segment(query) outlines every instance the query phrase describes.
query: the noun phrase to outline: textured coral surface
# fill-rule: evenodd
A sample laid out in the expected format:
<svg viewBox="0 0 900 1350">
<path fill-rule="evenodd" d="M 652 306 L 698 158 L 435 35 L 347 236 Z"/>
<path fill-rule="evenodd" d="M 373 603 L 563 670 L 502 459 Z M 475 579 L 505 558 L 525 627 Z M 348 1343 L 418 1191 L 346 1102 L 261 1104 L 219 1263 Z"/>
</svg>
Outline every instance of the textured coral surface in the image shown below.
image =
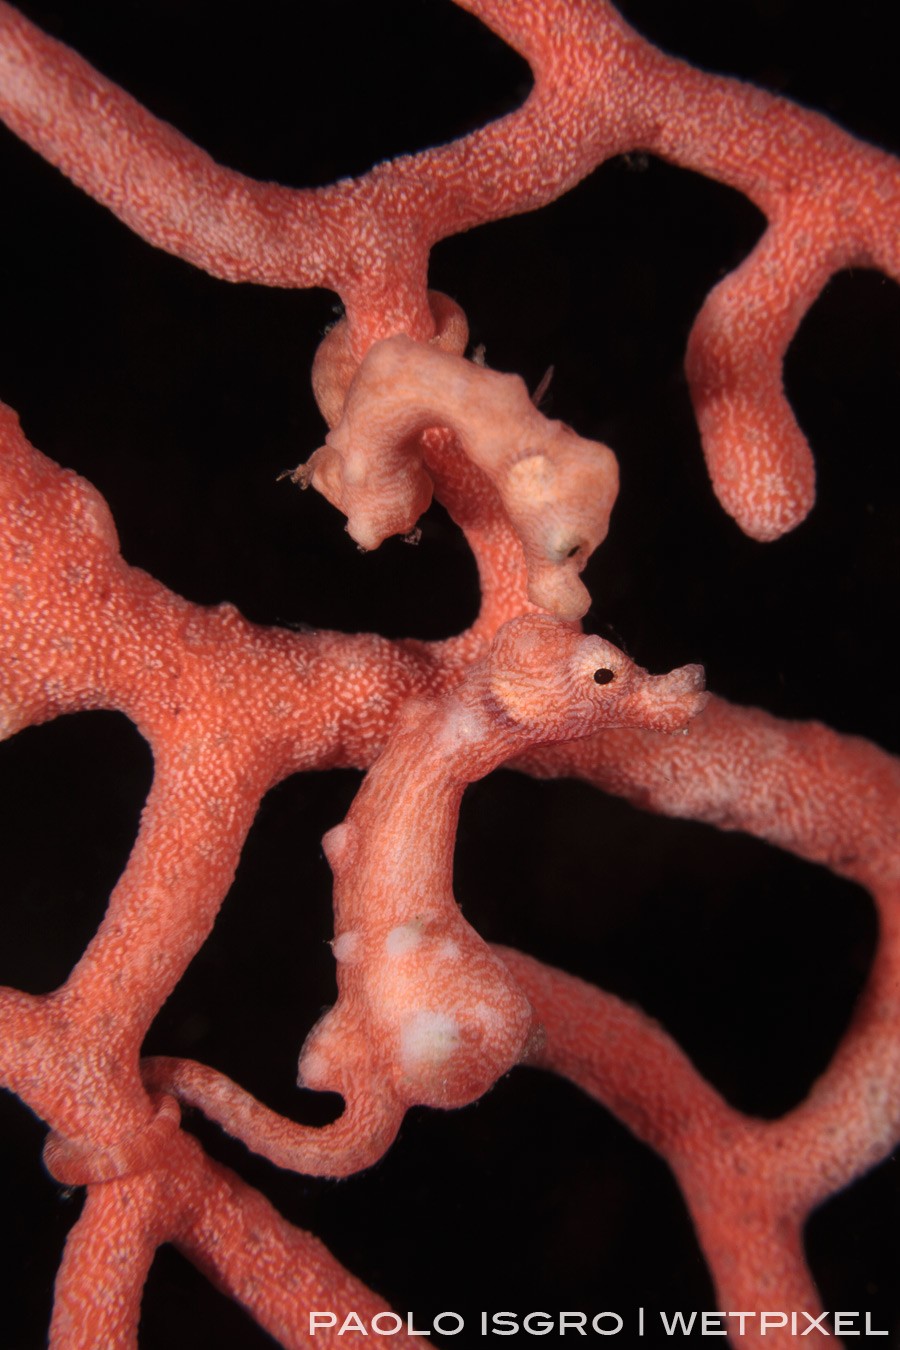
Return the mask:
<svg viewBox="0 0 900 1350">
<path fill-rule="evenodd" d="M 594 601 L 586 623 L 657 672 L 702 659 L 715 693 L 899 748 L 889 645 L 897 555 L 895 431 L 900 310 L 896 287 L 870 273 L 839 278 L 804 325 L 788 365 L 788 390 L 819 459 L 820 500 L 797 535 L 765 548 L 744 539 L 711 501 L 681 370 L 686 333 L 708 290 L 753 244 L 761 218 L 736 194 L 668 166 L 612 163 L 554 207 L 440 245 L 430 282 L 459 300 L 493 368 L 521 371 L 532 388 L 554 362 L 549 412 L 617 451 L 624 485 L 608 537 L 584 576 Z M 442 639 L 472 622 L 478 593 L 466 548 L 439 509 L 427 518 L 417 551 L 391 540 L 377 554 L 358 555 L 330 506 L 274 480 L 322 443 L 306 376 L 333 297 L 227 286 L 146 247 L 8 135 L 3 137 L 7 244 L 1 398 L 19 411 L 32 443 L 97 485 L 112 506 L 126 558 L 193 602 L 233 601 L 251 621 Z M 638 1004 L 664 1025 L 732 1106 L 771 1118 L 796 1105 L 830 1057 L 865 979 L 875 942 L 874 910 L 861 889 L 746 837 L 645 815 L 576 783 L 545 783 L 504 773 L 475 786 L 464 800 L 455 889 L 467 917 L 485 938 L 524 950 Z M 685 1209 L 663 1164 L 573 1086 L 531 1070 L 518 1070 L 463 1114 L 413 1112 L 389 1156 L 371 1173 L 339 1185 L 277 1172 L 192 1114 L 203 1142 L 394 1306 L 428 1318 L 442 1308 L 715 1307 Z M 280 14 L 257 9 L 249 30 L 211 35 L 175 7 L 59 19 L 33 5 L 28 12 L 221 160 L 255 177 L 305 186 L 364 171 L 374 160 L 453 137 L 520 101 L 528 69 L 453 7 L 391 6 L 348 44 L 346 30 L 284 35 Z M 289 779 L 265 799 L 218 926 L 149 1034 L 147 1051 L 212 1063 L 289 1117 L 313 1120 L 316 1106 L 292 1087 L 298 1048 L 321 1010 L 333 1002 L 331 876 L 318 842 L 348 811 L 359 775 L 343 770 Z M 1 747 L 8 881 L 0 983 L 45 993 L 65 978 L 96 927 L 131 844 L 151 771 L 145 745 L 120 715 L 91 712 L 26 732 Z M 718 34 L 700 10 L 676 33 L 649 4 L 627 16 L 661 43 L 699 63 L 770 83 L 895 150 L 877 79 L 890 33 L 822 34 L 796 14 L 734 13 Z M 826 1307 L 873 1308 L 877 1325 L 897 1328 L 894 1164 L 887 1163 L 813 1219 L 809 1253 Z M 42 1129 L 4 1098 L 5 1198 L 31 1228 L 5 1272 L 10 1345 L 40 1344 L 62 1243 L 80 1203 L 37 1172 Z M 151 1271 L 141 1343 L 261 1345 L 266 1337 L 169 1251 Z"/>
</svg>

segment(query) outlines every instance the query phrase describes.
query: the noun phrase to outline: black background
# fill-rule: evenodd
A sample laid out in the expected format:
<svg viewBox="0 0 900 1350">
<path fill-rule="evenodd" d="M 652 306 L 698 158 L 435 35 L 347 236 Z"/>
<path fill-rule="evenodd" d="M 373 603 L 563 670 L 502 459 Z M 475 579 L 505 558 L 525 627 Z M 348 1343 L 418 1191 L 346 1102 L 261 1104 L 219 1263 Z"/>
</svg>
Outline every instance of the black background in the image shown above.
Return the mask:
<svg viewBox="0 0 900 1350">
<path fill-rule="evenodd" d="M 894 587 L 898 571 L 897 416 L 900 405 L 900 293 L 892 282 L 863 271 L 834 279 L 805 321 L 787 361 L 787 390 L 817 454 L 821 493 L 813 517 L 788 539 L 765 546 L 744 539 L 711 498 L 680 365 L 691 320 L 712 284 L 744 256 L 763 227 L 757 211 L 733 192 L 678 169 L 635 157 L 607 164 L 560 203 L 530 217 L 491 224 L 435 249 L 431 283 L 461 303 L 490 364 L 536 384 L 550 363 L 556 372 L 546 410 L 617 450 L 624 480 L 609 539 L 590 566 L 591 627 L 620 641 L 651 670 L 699 659 L 715 692 L 790 717 L 816 717 L 897 751 Z M 197 603 L 233 600 L 250 619 L 439 638 L 464 628 L 476 612 L 475 572 L 454 526 L 434 508 L 415 552 L 392 540 L 375 555 L 358 555 L 329 506 L 275 479 L 318 445 L 323 431 L 307 384 L 311 357 L 336 303 L 332 294 L 228 286 L 148 247 L 3 131 L 0 390 L 39 449 L 90 478 L 111 502 L 126 557 Z M 643 816 L 578 784 L 542 784 L 500 772 L 466 796 L 457 854 L 457 897 L 480 933 L 535 953 L 635 1001 L 665 1024 L 724 1095 L 743 1110 L 772 1116 L 794 1106 L 827 1062 L 862 986 L 877 934 L 873 906 L 861 891 L 745 837 Z M 392 1153 L 366 1176 L 335 1184 L 280 1173 L 193 1116 L 204 1142 L 388 1299 L 426 1325 L 440 1309 L 561 1309 L 710 1308 L 716 1305 L 684 1208 L 665 1166 L 571 1086 L 519 1070 L 476 1106 L 455 1114 L 412 1112 Z M 443 0 L 390 0 L 364 6 L 254 3 L 237 23 L 217 5 L 164 0 L 23 5 L 23 9 L 225 163 L 260 178 L 313 186 L 361 172 L 380 159 L 450 139 L 519 104 L 530 85 L 528 67 L 469 16 Z M 359 777 L 349 772 L 295 777 L 266 798 L 217 928 L 151 1031 L 149 1050 L 204 1059 L 295 1118 L 324 1118 L 293 1086 L 298 1049 L 320 1010 L 332 1001 L 330 876 L 317 841 L 347 810 Z M 150 775 L 149 751 L 124 717 L 92 713 L 26 732 L 0 748 L 5 897 L 0 925 L 0 981 L 38 993 L 61 983 L 91 935 L 129 850 Z M 819 107 L 860 135 L 900 151 L 894 71 L 898 22 L 894 5 L 857 3 L 838 26 L 811 3 L 647 1 L 625 5 L 626 18 L 668 50 Z M 44 1128 L 10 1097 L 2 1099 L 0 1205 L 15 1246 L 2 1266 L 3 1344 L 17 1350 L 42 1345 L 61 1247 L 81 1203 L 46 1178 L 38 1156 Z M 888 1161 L 816 1215 L 807 1234 L 810 1259 L 828 1308 L 866 1309 L 900 1336 L 898 1164 Z M 263 1346 L 269 1339 L 172 1252 L 162 1251 L 151 1274 L 142 1317 L 141 1346 Z"/>
</svg>

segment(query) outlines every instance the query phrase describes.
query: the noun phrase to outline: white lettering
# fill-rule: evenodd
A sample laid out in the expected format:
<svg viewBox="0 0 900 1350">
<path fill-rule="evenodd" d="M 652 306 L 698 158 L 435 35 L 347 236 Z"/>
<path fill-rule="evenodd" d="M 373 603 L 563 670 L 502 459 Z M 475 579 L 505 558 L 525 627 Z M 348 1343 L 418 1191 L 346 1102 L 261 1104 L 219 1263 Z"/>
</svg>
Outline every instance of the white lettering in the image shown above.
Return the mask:
<svg viewBox="0 0 900 1350">
<path fill-rule="evenodd" d="M 518 1321 L 516 1315 L 511 1312 L 505 1311 L 504 1312 L 494 1313 L 491 1319 L 493 1326 L 493 1334 L 502 1335 L 508 1335 L 515 1334 L 518 1330 Z"/>
<path fill-rule="evenodd" d="M 771 1310 L 760 1312 L 744 1310 L 658 1313 L 666 1336 L 689 1336 L 695 1331 L 704 1336 L 749 1335 L 747 1323 L 758 1317 L 759 1335 L 765 1336 L 790 1326 L 790 1335 L 806 1337 L 815 1332 L 826 1337 L 889 1336 L 890 1332 L 872 1326 L 872 1312 L 822 1312 L 817 1316 L 803 1309 L 788 1312 Z M 465 1329 L 465 1319 L 459 1312 L 445 1311 L 437 1314 L 430 1328 L 415 1327 L 415 1314 L 407 1312 L 405 1322 L 400 1314 L 387 1309 L 376 1313 L 367 1322 L 355 1311 L 347 1312 L 339 1326 L 339 1314 L 331 1310 L 313 1309 L 308 1312 L 308 1333 L 311 1338 L 326 1331 L 336 1335 L 391 1336 L 406 1332 L 409 1336 L 426 1337 L 433 1332 L 452 1337 Z M 581 1311 L 562 1311 L 555 1314 L 536 1310 L 525 1314 L 520 1324 L 519 1315 L 510 1311 L 480 1312 L 480 1335 L 515 1336 L 520 1330 L 531 1336 L 545 1336 L 556 1330 L 560 1336 L 572 1331 L 583 1337 L 587 1335 L 588 1316 Z M 617 1313 L 607 1309 L 594 1315 L 589 1324 L 596 1335 L 613 1337 L 624 1329 L 624 1319 Z M 637 1309 L 638 1336 L 643 1337 L 645 1329 L 645 1308 Z M 728 1326 L 726 1319 L 734 1319 L 737 1328 Z M 831 1317 L 833 1330 L 824 1322 Z M 864 1332 L 858 1325 L 865 1318 Z"/>
<path fill-rule="evenodd" d="M 601 1335 L 616 1335 L 622 1330 L 623 1324 L 623 1319 L 616 1312 L 606 1311 L 596 1314 L 592 1320 L 591 1324 L 596 1334 Z M 599 1325 L 602 1319 L 606 1319 L 611 1318 L 615 1320 L 616 1325 L 608 1329 Z"/>
<path fill-rule="evenodd" d="M 340 1327 L 337 1334 L 341 1336 L 350 1331 L 356 1332 L 363 1335 L 368 1336 L 369 1332 L 358 1313 L 354 1312 L 348 1313 Z"/>
<path fill-rule="evenodd" d="M 554 1323 L 548 1314 L 541 1312 L 531 1312 L 524 1317 L 523 1328 L 528 1334 L 539 1335 L 545 1335 L 554 1329 Z M 541 1319 L 536 1321 L 533 1319 Z"/>
<path fill-rule="evenodd" d="M 690 1333 L 692 1329 L 697 1315 L 695 1311 L 691 1313 L 689 1319 L 686 1319 L 684 1314 L 680 1312 L 674 1313 L 670 1324 L 665 1313 L 660 1312 L 660 1317 L 662 1321 L 667 1335 L 672 1336 L 679 1330 L 685 1335 Z"/>
<path fill-rule="evenodd" d="M 728 1313 L 728 1317 L 738 1318 L 738 1327 L 740 1336 L 746 1334 L 745 1324 L 746 1318 L 752 1318 L 756 1316 L 755 1312 L 749 1311 L 733 1311 Z"/>
<path fill-rule="evenodd" d="M 385 1311 L 377 1314 L 372 1318 L 371 1325 L 372 1330 L 380 1334 L 389 1335 L 395 1334 L 403 1328 L 403 1322 L 397 1313 L 390 1311 Z M 388 1326 L 383 1324 L 383 1319 L 392 1319 L 392 1325 Z"/>
<path fill-rule="evenodd" d="M 579 1312 L 561 1312 L 559 1315 L 559 1331 L 560 1335 L 564 1335 L 567 1330 L 577 1330 L 582 1337 L 587 1334 L 585 1327 L 587 1320 L 586 1314 Z"/>
<path fill-rule="evenodd" d="M 449 1336 L 458 1334 L 464 1327 L 464 1318 L 458 1313 L 450 1311 L 445 1311 L 436 1315 L 433 1321 L 433 1330 L 441 1334 Z M 442 1325 L 443 1319 L 454 1319 L 456 1325 L 449 1327 Z"/>
</svg>

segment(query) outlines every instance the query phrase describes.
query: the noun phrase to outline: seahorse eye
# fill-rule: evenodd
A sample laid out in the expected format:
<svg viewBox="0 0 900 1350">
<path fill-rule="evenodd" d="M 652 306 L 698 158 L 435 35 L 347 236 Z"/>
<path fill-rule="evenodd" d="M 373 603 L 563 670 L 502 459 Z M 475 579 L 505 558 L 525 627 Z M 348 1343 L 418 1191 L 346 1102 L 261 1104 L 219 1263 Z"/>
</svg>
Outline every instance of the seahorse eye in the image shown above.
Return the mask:
<svg viewBox="0 0 900 1350">
<path fill-rule="evenodd" d="M 593 675 L 594 681 L 601 686 L 612 682 L 615 678 L 615 673 L 611 670 L 607 668 L 596 669 Z"/>
</svg>

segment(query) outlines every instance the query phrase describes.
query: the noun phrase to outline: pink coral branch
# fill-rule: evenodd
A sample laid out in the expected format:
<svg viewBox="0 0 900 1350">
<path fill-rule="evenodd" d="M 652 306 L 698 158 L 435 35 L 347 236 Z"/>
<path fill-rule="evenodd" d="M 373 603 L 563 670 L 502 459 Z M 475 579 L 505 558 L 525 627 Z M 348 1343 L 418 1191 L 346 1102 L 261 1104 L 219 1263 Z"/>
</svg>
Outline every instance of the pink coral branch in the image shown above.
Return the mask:
<svg viewBox="0 0 900 1350">
<path fill-rule="evenodd" d="M 68 1237 L 58 1278 L 49 1341 L 54 1350 L 87 1350 L 100 1344 L 123 1350 L 138 1346 L 137 1332 L 143 1288 L 158 1246 L 169 1237 L 171 1227 L 170 1208 L 159 1204 L 158 1186 L 154 1184 L 149 1194 L 147 1184 L 138 1180 L 128 1185 L 102 1185 L 90 1188 L 82 1214 Z"/>
<path fill-rule="evenodd" d="M 225 1168 L 207 1158 L 193 1140 L 184 1137 L 182 1147 L 190 1151 L 197 1190 L 204 1202 L 194 1207 L 191 1223 L 184 1225 L 176 1240 L 177 1246 L 222 1290 L 238 1301 L 279 1344 L 291 1349 L 310 1345 L 310 1311 L 321 1310 L 336 1314 L 335 1324 L 318 1326 L 314 1343 L 332 1350 L 347 1343 L 339 1328 L 350 1314 L 369 1326 L 367 1343 L 383 1347 L 398 1346 L 405 1350 L 430 1344 L 420 1335 L 414 1336 L 396 1328 L 399 1320 L 379 1298 L 346 1271 L 314 1236 L 287 1223 L 263 1197 Z M 193 1179 L 190 1169 L 180 1165 L 177 1174 Z"/>
<path fill-rule="evenodd" d="M 551 202 L 610 156 L 640 148 L 734 186 L 762 208 L 771 221 L 770 237 L 706 304 L 689 343 L 688 370 L 713 484 L 725 507 L 754 538 L 774 539 L 804 518 L 812 503 L 814 482 L 809 449 L 782 395 L 781 361 L 797 325 L 829 276 L 844 266 L 877 266 L 899 281 L 900 170 L 892 157 L 851 138 L 823 118 L 732 80 L 703 74 L 655 50 L 626 25 L 605 0 L 528 0 L 511 12 L 493 0 L 468 0 L 467 7 L 527 57 L 535 73 L 535 88 L 520 110 L 452 144 L 382 165 L 363 178 L 310 192 L 257 183 L 221 167 L 65 48 L 39 32 L 5 3 L 0 8 L 0 113 L 14 130 L 146 239 L 224 278 L 291 286 L 328 285 L 339 292 L 347 307 L 356 357 L 378 338 L 401 331 L 420 341 L 435 331 L 425 287 L 430 247 L 447 235 Z"/>
<path fill-rule="evenodd" d="M 687 736 L 672 741 L 621 730 L 580 743 L 538 750 L 523 758 L 522 767 L 533 773 L 552 776 L 578 776 L 653 811 L 703 821 L 723 829 L 741 829 L 878 891 L 892 879 L 898 848 L 898 807 L 900 803 L 900 768 L 896 759 L 865 740 L 841 735 L 816 723 L 786 723 L 758 709 L 739 708 L 713 696 Z"/>
<path fill-rule="evenodd" d="M 338 1310 L 340 1318 L 333 1327 L 321 1324 L 315 1342 L 328 1348 L 343 1344 L 337 1329 L 350 1313 L 367 1321 L 386 1315 L 385 1334 L 379 1334 L 377 1321 L 370 1338 L 372 1344 L 401 1346 L 404 1350 L 427 1343 L 420 1338 L 388 1332 L 395 1320 L 384 1303 L 346 1272 L 315 1237 L 287 1223 L 262 1196 L 225 1168 L 206 1157 L 196 1141 L 181 1133 L 170 1139 L 153 1169 L 106 1183 L 89 1185 L 84 1212 L 70 1235 L 57 1283 L 50 1342 L 55 1350 L 87 1350 L 100 1345 L 121 1350 L 137 1345 L 137 1325 L 143 1285 L 156 1250 L 163 1242 L 172 1242 L 217 1286 L 249 1311 L 263 1328 L 290 1350 L 310 1344 L 310 1310 Z"/>
<path fill-rule="evenodd" d="M 775 1122 L 757 1121 L 729 1107 L 704 1081 L 681 1050 L 660 1027 L 621 1000 L 520 954 L 502 948 L 501 955 L 525 991 L 547 1034 L 533 1061 L 578 1083 L 667 1159 L 681 1185 L 717 1284 L 718 1306 L 730 1309 L 790 1309 L 818 1316 L 822 1307 L 804 1267 L 801 1229 L 813 1206 L 889 1153 L 900 1135 L 900 1055 L 896 1050 L 900 1028 L 897 958 L 892 953 L 879 959 L 867 997 L 833 1063 L 800 1106 Z M 752 1350 L 795 1343 L 790 1327 L 761 1330 L 755 1318 L 746 1333 L 734 1335 L 735 1343 Z"/>
</svg>

